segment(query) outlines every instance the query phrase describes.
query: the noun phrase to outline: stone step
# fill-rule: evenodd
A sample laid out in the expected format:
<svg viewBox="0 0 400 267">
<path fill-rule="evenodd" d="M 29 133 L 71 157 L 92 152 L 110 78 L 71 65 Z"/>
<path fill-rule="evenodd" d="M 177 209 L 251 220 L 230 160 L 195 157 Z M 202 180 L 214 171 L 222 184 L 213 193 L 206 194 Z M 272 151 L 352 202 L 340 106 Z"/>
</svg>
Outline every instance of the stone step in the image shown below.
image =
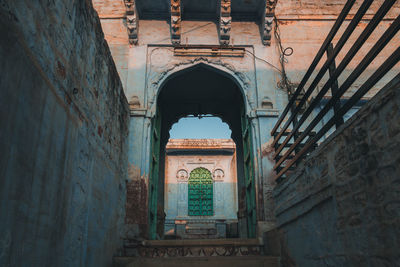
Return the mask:
<svg viewBox="0 0 400 267">
<path fill-rule="evenodd" d="M 187 227 L 185 230 L 185 233 L 189 234 L 208 235 L 216 235 L 217 231 L 215 228 L 191 228 Z"/>
<path fill-rule="evenodd" d="M 184 239 L 188 240 L 199 239 L 216 239 L 218 238 L 217 234 L 209 233 L 201 234 L 203 233 L 186 233 L 184 237 Z"/>
<path fill-rule="evenodd" d="M 188 240 L 183 239 L 181 240 L 146 240 L 142 242 L 144 246 L 161 247 L 166 247 L 199 246 L 231 246 L 229 245 L 236 246 L 255 246 L 262 245 L 262 241 L 261 243 L 259 239 L 252 238 L 254 239 L 236 238 L 228 238 L 224 239 L 202 239 L 194 240 L 196 239 Z"/>
<path fill-rule="evenodd" d="M 279 267 L 280 265 L 279 261 L 279 257 L 267 256 L 229 256 L 227 257 L 182 257 L 160 258 L 152 258 L 130 257 L 118 257 L 114 258 L 114 267 L 188 267 L 186 266 L 195 267 L 210 267 L 214 266 L 221 267 Z"/>
<path fill-rule="evenodd" d="M 250 256 L 262 256 L 270 254 L 265 254 L 263 242 L 257 239 L 233 239 L 194 239 L 172 240 L 146 240 L 139 242 L 134 242 L 127 239 L 124 245 L 124 251 L 121 256 L 135 257 L 154 258 L 187 257 L 207 257 L 211 256 L 216 257 L 234 257 L 239 256 L 243 257 Z"/>
<path fill-rule="evenodd" d="M 186 224 L 186 229 L 216 229 L 216 227 L 215 223 L 190 223 Z"/>
</svg>

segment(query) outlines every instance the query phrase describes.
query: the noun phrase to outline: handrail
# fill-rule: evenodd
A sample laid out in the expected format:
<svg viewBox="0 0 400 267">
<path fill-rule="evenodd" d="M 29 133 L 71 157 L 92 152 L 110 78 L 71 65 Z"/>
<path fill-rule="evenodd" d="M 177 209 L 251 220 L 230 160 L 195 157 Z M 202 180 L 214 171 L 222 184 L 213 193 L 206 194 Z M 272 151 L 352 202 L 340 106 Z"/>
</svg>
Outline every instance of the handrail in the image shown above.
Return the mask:
<svg viewBox="0 0 400 267">
<path fill-rule="evenodd" d="M 356 0 L 348 0 L 346 4 L 335 23 L 317 54 L 309 68 L 289 102 L 285 109 L 278 120 L 278 121 L 271 132 L 271 135 L 274 135 L 278 128 L 289 111 L 290 108 L 293 104 L 296 98 L 300 93 L 309 78 L 312 74 L 329 45 L 333 39 L 352 7 Z"/>
<path fill-rule="evenodd" d="M 315 89 L 318 84 L 334 60 L 345 44 L 347 40 L 358 24 L 366 12 L 373 1 L 374 0 L 365 0 L 356 15 L 347 28 L 345 32 L 334 49 L 333 54 L 325 63 L 306 92 L 297 106 L 289 119 L 285 124 L 281 132 L 286 131 L 289 125 L 292 121 L 295 115 L 299 113 L 300 109 Z M 350 56 L 346 64 L 340 65 L 335 71 L 341 70 L 342 72 L 350 61 L 356 52 Z M 279 154 L 283 147 L 284 146 L 280 146 L 276 152 L 276 155 Z M 287 143 L 292 136 L 286 138 L 283 145 Z M 303 122 L 297 122 L 296 125 L 301 125 Z M 328 81 L 330 82 L 334 82 L 333 79 Z M 291 132 L 295 133 L 296 129 Z M 362 46 L 360 45 L 356 51 Z M 313 110 L 309 109 L 310 113 Z M 331 86 L 329 84 L 328 90 Z M 342 63 L 346 61 L 343 60 Z M 278 140 L 279 138 L 274 140 Z"/>
<path fill-rule="evenodd" d="M 340 38 L 336 46 L 332 49 L 332 44 L 330 43 L 335 35 L 331 36 L 332 31 L 337 34 L 336 23 L 321 48 L 296 91 L 292 96 L 278 121 L 274 127 L 271 133 L 274 137 L 273 145 L 276 149 L 274 156 L 276 162 L 274 169 L 277 173 L 276 179 L 281 179 L 285 173 L 307 153 L 320 139 L 325 133 L 331 129 L 335 122 L 342 121 L 346 112 L 356 104 L 355 99 L 359 99 L 367 93 L 378 80 L 372 79 L 374 77 L 380 77 L 387 73 L 399 60 L 399 48 L 394 52 L 346 103 L 342 108 L 338 103 L 340 99 L 375 58 L 385 47 L 400 29 L 400 16 L 398 16 L 361 61 L 351 74 L 339 88 L 334 87 L 337 83 L 337 79 L 342 73 L 369 37 L 392 7 L 396 0 L 385 0 L 379 9 L 351 47 L 337 68 L 331 68 L 335 63 L 335 59 L 372 3 L 372 0 L 365 0 Z M 321 59 L 320 54 L 322 48 L 322 53 L 327 52 L 328 57 L 311 84 L 305 92 L 298 104 L 294 106 L 298 96 L 317 65 Z M 331 89 L 332 97 L 324 107 L 317 115 L 300 135 L 297 134 L 301 127 L 319 104 L 329 89 Z M 306 102 L 328 69 L 330 76 L 328 80 L 324 85 L 315 98 L 305 107 Z M 310 134 L 326 114 L 333 109 L 334 115 L 312 138 Z M 284 119 L 287 115 L 289 110 L 293 111 L 289 118 L 278 133 L 277 130 Z M 354 4 L 348 0 L 337 21 L 342 20 L 341 15 L 348 12 L 347 10 L 348 6 Z M 294 137 L 294 141 L 287 150 L 283 152 L 283 150 Z M 304 108 L 306 108 L 299 121 L 297 117 Z M 289 133 L 287 129 L 292 122 L 293 128 Z M 285 137 L 283 142 L 279 143 L 281 136 Z M 310 137 L 303 144 L 302 142 L 306 137 Z"/>
</svg>

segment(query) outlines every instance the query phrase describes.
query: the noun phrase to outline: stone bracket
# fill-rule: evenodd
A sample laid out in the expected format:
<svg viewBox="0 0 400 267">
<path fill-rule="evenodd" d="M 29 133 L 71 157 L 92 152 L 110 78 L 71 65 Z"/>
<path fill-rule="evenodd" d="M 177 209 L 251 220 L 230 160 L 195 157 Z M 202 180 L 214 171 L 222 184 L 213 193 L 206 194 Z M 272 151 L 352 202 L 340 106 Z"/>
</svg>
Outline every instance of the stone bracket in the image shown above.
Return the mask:
<svg viewBox="0 0 400 267">
<path fill-rule="evenodd" d="M 229 45 L 230 40 L 231 24 L 232 20 L 231 13 L 231 0 L 220 0 L 221 2 L 220 9 L 219 30 L 219 39 L 220 45 Z"/>
<path fill-rule="evenodd" d="M 171 25 L 170 29 L 171 33 L 171 41 L 173 45 L 179 45 L 181 41 L 181 0 L 171 0 Z"/>
<path fill-rule="evenodd" d="M 138 26 L 139 20 L 137 11 L 136 6 L 136 0 L 124 0 L 125 5 L 126 9 L 126 20 L 129 43 L 132 44 L 136 45 L 138 42 Z"/>
<path fill-rule="evenodd" d="M 261 30 L 262 37 L 262 41 L 263 45 L 270 46 L 271 42 L 272 32 L 275 13 L 275 8 L 278 0 L 266 0 L 265 4 L 264 13 L 262 19 L 262 25 L 261 23 L 262 31 Z"/>
</svg>

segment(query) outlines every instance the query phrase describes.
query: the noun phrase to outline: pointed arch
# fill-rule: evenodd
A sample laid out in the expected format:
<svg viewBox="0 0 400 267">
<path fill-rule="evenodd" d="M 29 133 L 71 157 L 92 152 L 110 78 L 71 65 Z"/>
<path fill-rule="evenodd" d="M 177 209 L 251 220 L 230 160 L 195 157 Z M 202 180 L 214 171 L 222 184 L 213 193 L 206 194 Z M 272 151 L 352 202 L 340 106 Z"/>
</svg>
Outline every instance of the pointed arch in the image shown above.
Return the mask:
<svg viewBox="0 0 400 267">
<path fill-rule="evenodd" d="M 246 114 L 250 115 L 251 110 L 255 109 L 256 105 L 255 101 L 251 99 L 249 94 L 251 85 L 251 80 L 247 75 L 242 72 L 238 71 L 231 65 L 221 61 L 201 57 L 191 60 L 184 61 L 174 65 L 158 75 L 149 82 L 148 83 L 151 87 L 149 91 L 154 93 L 148 97 L 148 103 L 152 116 L 154 116 L 158 98 L 161 92 L 165 87 L 166 84 L 172 79 L 196 68 L 202 67 L 221 75 L 233 81 L 239 89 L 243 97 Z"/>
</svg>

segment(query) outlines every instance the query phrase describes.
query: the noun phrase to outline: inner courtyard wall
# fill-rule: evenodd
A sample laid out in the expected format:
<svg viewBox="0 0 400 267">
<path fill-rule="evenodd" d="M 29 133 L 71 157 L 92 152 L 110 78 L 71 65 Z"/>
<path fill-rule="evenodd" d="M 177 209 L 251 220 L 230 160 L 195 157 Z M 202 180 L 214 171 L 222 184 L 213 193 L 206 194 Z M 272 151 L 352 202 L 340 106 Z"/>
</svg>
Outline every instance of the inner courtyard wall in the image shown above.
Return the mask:
<svg viewBox="0 0 400 267">
<path fill-rule="evenodd" d="M 201 221 L 202 219 L 206 221 L 225 220 L 237 221 L 237 215 L 238 207 L 236 157 L 235 143 L 231 139 L 211 139 L 207 140 L 197 139 L 170 139 L 166 149 L 167 154 L 165 160 L 165 205 L 166 221 L 183 220 L 192 220 Z M 191 171 L 200 167 L 206 168 L 212 173 L 213 181 L 213 201 L 214 205 L 213 216 L 207 216 L 207 218 L 201 218 L 197 216 L 188 216 L 188 185 Z M 230 149 L 231 153 L 227 155 L 223 151 L 218 153 L 221 149 L 225 150 Z M 210 155 L 203 153 L 207 149 L 215 152 Z M 186 151 L 191 149 L 197 149 L 188 155 Z M 169 150 L 174 150 L 174 154 L 169 154 Z M 193 143 L 198 144 L 193 147 Z M 183 152 L 179 153 L 180 149 Z"/>
</svg>

